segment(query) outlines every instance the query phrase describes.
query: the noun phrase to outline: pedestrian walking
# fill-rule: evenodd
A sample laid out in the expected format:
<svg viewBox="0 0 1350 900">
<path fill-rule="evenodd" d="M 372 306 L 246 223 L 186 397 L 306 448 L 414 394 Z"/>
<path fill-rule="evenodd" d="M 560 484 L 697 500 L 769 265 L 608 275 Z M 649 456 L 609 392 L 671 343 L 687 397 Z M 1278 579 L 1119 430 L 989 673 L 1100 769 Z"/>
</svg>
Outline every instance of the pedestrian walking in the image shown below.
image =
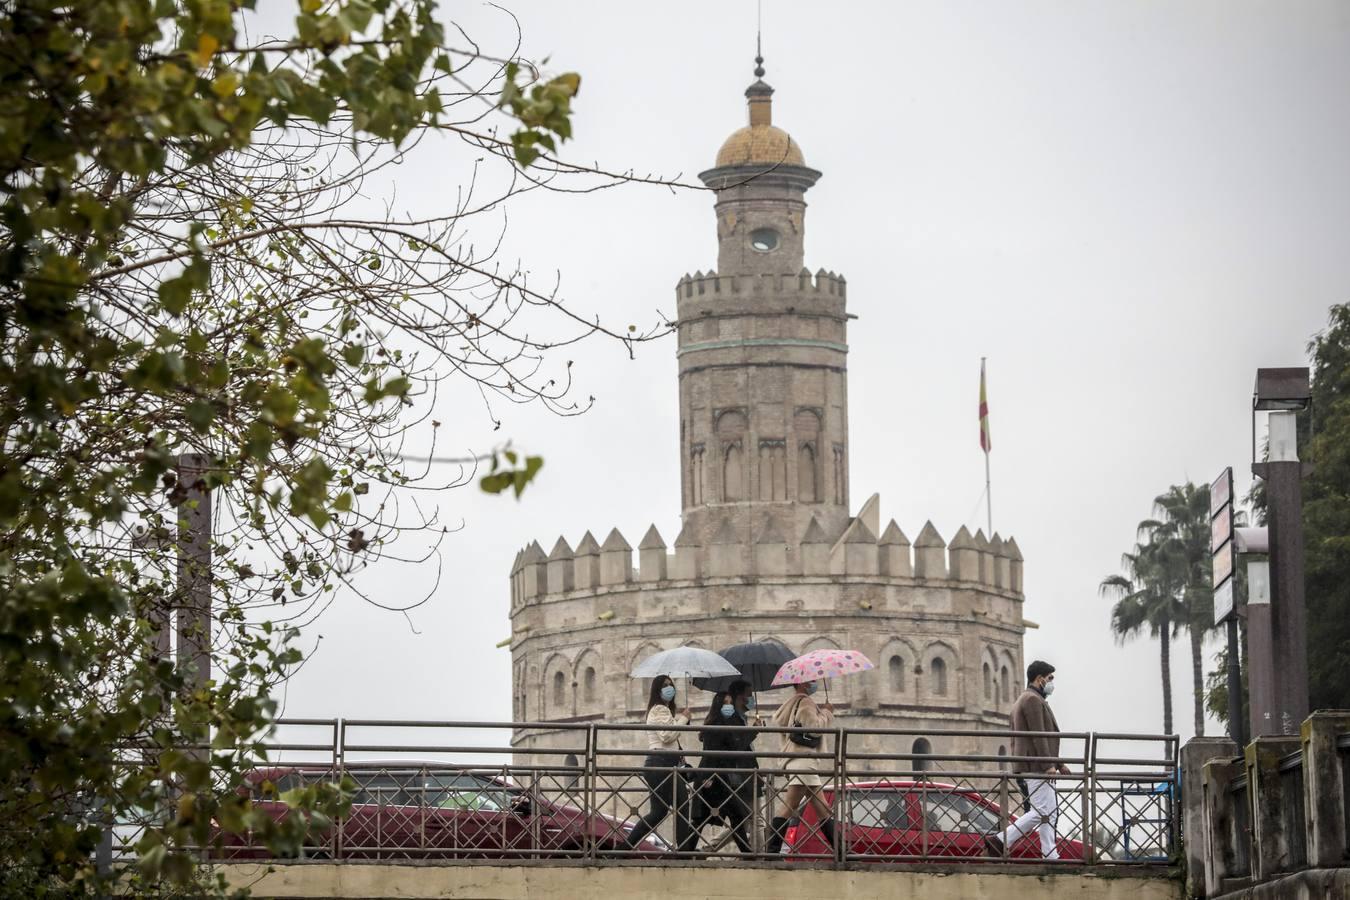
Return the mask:
<svg viewBox="0 0 1350 900">
<path fill-rule="evenodd" d="M 1017 819 L 1003 833 L 986 835 L 986 848 L 990 856 L 1001 856 L 1019 840 L 1034 830 L 1038 835 L 1043 858 L 1058 859 L 1056 832 L 1058 809 L 1056 786 L 1052 776 L 1070 774 L 1068 767 L 1058 763 L 1060 744 L 1058 723 L 1047 701 L 1054 689 L 1055 667 L 1046 661 L 1032 661 L 1027 670 L 1027 688 L 1013 706 L 1011 716 L 1013 732 L 1012 749 L 1014 756 L 1030 758 L 1020 763 L 1019 773 L 1025 776 L 1030 809 Z"/>
<path fill-rule="evenodd" d="M 705 824 L 718 820 L 728 828 L 737 846 L 744 855 L 752 852 L 749 830 L 757 763 L 754 757 L 739 755 L 751 751 L 756 735 L 748 725 L 747 717 L 753 708 L 751 684 L 744 680 L 735 680 L 726 691 L 717 693 L 704 725 L 724 727 L 699 731 L 703 752 L 700 764 L 700 779 L 694 806 L 696 812 L 693 827 L 697 834 Z"/>
<path fill-rule="evenodd" d="M 661 675 L 653 679 L 651 684 L 646 718 L 648 741 L 648 754 L 644 761 L 643 779 L 650 790 L 648 810 L 630 832 L 625 843 L 626 849 L 633 850 L 669 815 L 674 813 L 677 850 L 693 851 L 699 834 L 692 829 L 688 811 L 688 787 L 685 776 L 686 763 L 683 758 L 679 732 L 671 727 L 690 723 L 690 710 L 686 708 L 677 713 L 675 705 L 676 687 L 670 676 Z"/>
<path fill-rule="evenodd" d="M 781 850 L 789 820 L 808 802 L 814 807 L 821 833 L 832 848 L 836 847 L 836 831 L 830 808 L 821 795 L 822 767 L 830 768 L 827 760 L 809 758 L 807 754 L 819 753 L 824 743 L 823 735 L 816 733 L 782 733 L 782 752 L 789 755 L 784 766 L 788 782 L 771 821 L 766 853 L 776 856 Z M 774 726 L 786 728 L 824 729 L 833 724 L 833 709 L 829 702 L 818 706 L 811 696 L 818 690 L 819 682 L 795 683 L 793 697 L 779 707 L 773 718 Z"/>
</svg>

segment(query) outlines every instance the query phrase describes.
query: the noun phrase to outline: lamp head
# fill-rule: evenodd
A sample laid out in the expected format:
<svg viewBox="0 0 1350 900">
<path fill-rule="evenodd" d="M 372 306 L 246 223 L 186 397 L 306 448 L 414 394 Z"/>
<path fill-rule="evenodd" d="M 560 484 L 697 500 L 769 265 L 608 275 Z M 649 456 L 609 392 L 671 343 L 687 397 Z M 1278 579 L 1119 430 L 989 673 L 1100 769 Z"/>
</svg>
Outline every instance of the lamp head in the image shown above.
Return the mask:
<svg viewBox="0 0 1350 900">
<path fill-rule="evenodd" d="M 1258 368 L 1253 398 L 1253 411 L 1293 411 L 1307 409 L 1312 402 L 1308 367 Z"/>
</svg>

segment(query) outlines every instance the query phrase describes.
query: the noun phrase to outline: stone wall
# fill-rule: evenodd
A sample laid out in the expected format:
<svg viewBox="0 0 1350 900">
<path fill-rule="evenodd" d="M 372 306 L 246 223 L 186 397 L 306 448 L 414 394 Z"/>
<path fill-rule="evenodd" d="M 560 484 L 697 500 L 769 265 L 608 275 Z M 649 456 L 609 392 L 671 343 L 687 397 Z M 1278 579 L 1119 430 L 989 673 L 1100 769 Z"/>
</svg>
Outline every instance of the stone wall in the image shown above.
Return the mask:
<svg viewBox="0 0 1350 900">
<path fill-rule="evenodd" d="M 1302 724 L 1300 736 L 1259 737 L 1239 752 L 1230 740 L 1195 738 L 1181 749 L 1187 876 L 1190 897 L 1308 898 L 1344 895 L 1350 876 L 1350 711 L 1317 711 Z"/>
</svg>

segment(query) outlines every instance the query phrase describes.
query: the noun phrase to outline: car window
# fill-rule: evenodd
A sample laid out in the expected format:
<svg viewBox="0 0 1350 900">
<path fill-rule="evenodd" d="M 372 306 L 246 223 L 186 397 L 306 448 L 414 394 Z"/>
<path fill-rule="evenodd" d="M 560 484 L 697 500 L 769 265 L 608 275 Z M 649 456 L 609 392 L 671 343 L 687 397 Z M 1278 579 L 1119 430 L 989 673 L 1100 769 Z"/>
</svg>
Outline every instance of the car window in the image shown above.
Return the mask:
<svg viewBox="0 0 1350 900">
<path fill-rule="evenodd" d="M 352 772 L 359 787 L 353 799 L 354 804 L 429 807 L 434 808 L 497 811 L 506 810 L 510 805 L 510 791 L 491 779 L 467 773 L 449 773 L 424 770 L 397 770 L 366 773 Z"/>
<path fill-rule="evenodd" d="M 931 831 L 962 833 L 986 834 L 999 829 L 999 822 L 994 813 L 974 799 L 964 794 L 938 791 L 920 791 L 919 795 L 927 828 Z"/>
<path fill-rule="evenodd" d="M 918 827 L 912 822 L 907 796 L 903 793 L 890 789 L 871 790 L 867 789 L 858 789 L 849 791 L 849 819 L 852 824 L 861 827 L 904 830 Z"/>
<path fill-rule="evenodd" d="M 437 779 L 440 790 L 433 795 L 429 794 L 427 803 L 443 809 L 456 809 L 498 811 L 503 811 L 508 808 L 510 799 L 506 790 L 495 783 L 469 775 L 459 775 L 447 777 L 442 776 Z"/>
</svg>

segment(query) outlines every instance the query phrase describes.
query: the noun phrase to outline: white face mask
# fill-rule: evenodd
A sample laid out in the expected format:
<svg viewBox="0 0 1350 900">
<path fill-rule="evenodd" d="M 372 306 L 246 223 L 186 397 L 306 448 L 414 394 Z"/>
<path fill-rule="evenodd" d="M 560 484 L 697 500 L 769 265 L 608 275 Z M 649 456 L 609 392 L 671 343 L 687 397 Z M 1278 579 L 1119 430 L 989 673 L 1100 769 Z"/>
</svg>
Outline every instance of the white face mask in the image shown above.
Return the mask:
<svg viewBox="0 0 1350 900">
<path fill-rule="evenodd" d="M 1048 698 L 1053 693 L 1055 685 L 1054 681 L 1048 681 L 1044 683 L 1042 690 L 1043 695 Z"/>
</svg>

